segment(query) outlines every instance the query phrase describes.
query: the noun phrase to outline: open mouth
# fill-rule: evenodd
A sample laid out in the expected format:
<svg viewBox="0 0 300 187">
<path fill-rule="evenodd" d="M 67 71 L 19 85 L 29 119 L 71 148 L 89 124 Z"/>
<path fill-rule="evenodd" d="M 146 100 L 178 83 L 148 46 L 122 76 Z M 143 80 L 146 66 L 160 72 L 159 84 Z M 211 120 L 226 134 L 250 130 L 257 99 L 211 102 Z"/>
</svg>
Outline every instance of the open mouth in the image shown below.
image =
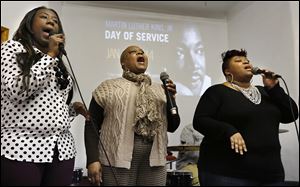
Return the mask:
<svg viewBox="0 0 300 187">
<path fill-rule="evenodd" d="M 145 61 L 144 57 L 138 57 L 137 60 L 138 63 L 144 63 Z"/>
<path fill-rule="evenodd" d="M 41 30 L 43 31 L 43 33 L 48 36 L 50 36 L 50 34 L 52 31 L 52 29 L 46 28 Z"/>
<path fill-rule="evenodd" d="M 251 66 L 246 66 L 245 68 L 246 70 L 250 70 L 251 72 L 252 68 Z"/>
</svg>

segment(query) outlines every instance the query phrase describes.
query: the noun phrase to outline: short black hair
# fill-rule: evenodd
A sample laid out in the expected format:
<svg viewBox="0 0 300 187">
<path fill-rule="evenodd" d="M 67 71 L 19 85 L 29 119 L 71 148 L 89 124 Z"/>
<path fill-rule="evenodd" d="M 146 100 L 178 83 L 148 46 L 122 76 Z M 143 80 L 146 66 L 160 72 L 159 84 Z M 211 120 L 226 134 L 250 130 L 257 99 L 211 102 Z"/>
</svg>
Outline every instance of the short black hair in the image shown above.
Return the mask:
<svg viewBox="0 0 300 187">
<path fill-rule="evenodd" d="M 229 66 L 229 63 L 231 58 L 237 56 L 242 56 L 247 57 L 247 51 L 244 49 L 238 50 L 234 49 L 232 50 L 228 50 L 225 52 L 224 52 L 221 54 L 223 62 L 222 65 L 222 71 L 224 75 L 225 76 L 226 76 L 225 72 L 225 68 L 226 70 Z"/>
</svg>

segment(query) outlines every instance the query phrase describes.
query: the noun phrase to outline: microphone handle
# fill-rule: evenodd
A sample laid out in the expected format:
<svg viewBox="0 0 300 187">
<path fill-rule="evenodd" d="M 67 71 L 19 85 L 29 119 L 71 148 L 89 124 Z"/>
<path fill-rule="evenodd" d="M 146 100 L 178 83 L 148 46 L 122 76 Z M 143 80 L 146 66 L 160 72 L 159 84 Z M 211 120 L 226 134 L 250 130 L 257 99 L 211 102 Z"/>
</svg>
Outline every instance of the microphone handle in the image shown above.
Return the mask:
<svg viewBox="0 0 300 187">
<path fill-rule="evenodd" d="M 59 49 L 62 54 L 66 56 L 67 56 L 67 54 L 64 48 L 64 44 L 63 43 L 59 43 Z"/>
<path fill-rule="evenodd" d="M 281 78 L 281 76 L 277 74 L 272 74 L 274 73 L 262 71 L 263 74 L 268 78 Z"/>
<path fill-rule="evenodd" d="M 172 115 L 176 115 L 177 113 L 177 108 L 174 100 L 167 88 L 166 83 L 167 85 L 167 79 L 163 80 L 163 82 L 164 87 L 167 97 L 167 101 L 169 101 L 170 107 L 170 111 Z"/>
</svg>

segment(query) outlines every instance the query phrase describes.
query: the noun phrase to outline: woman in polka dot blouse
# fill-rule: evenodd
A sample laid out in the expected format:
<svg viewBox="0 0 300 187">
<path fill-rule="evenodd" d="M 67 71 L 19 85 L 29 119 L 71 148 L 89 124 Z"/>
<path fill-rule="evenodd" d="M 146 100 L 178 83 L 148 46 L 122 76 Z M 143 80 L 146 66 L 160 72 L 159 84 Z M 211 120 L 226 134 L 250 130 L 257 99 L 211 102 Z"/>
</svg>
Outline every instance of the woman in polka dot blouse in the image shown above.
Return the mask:
<svg viewBox="0 0 300 187">
<path fill-rule="evenodd" d="M 54 10 L 43 7 L 39 7 L 32 10 L 26 14 L 14 36 L 13 39 L 1 44 L 1 186 L 12 185 L 26 186 L 47 185 L 71 185 L 74 164 L 74 160 L 76 152 L 73 137 L 69 130 L 71 117 L 81 114 L 88 119 L 89 116 L 83 104 L 79 102 L 71 103 L 73 92 L 73 85 L 71 77 L 63 63 L 61 54 L 59 48 L 59 44 L 64 42 L 65 39 L 63 29 L 59 18 L 57 14 Z M 50 32 L 60 34 L 54 34 L 50 36 Z"/>
</svg>

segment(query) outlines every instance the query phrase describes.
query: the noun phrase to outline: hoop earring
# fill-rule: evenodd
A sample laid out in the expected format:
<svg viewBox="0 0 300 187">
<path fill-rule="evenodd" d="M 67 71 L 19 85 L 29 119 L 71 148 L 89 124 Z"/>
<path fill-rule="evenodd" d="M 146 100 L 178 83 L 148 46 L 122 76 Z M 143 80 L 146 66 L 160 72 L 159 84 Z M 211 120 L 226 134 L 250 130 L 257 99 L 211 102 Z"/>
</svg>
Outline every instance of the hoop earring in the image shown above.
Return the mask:
<svg viewBox="0 0 300 187">
<path fill-rule="evenodd" d="M 232 74 L 227 74 L 226 79 L 228 82 L 233 83 L 234 82 L 234 78 Z M 228 76 L 230 76 L 231 79 L 229 80 Z"/>
</svg>

